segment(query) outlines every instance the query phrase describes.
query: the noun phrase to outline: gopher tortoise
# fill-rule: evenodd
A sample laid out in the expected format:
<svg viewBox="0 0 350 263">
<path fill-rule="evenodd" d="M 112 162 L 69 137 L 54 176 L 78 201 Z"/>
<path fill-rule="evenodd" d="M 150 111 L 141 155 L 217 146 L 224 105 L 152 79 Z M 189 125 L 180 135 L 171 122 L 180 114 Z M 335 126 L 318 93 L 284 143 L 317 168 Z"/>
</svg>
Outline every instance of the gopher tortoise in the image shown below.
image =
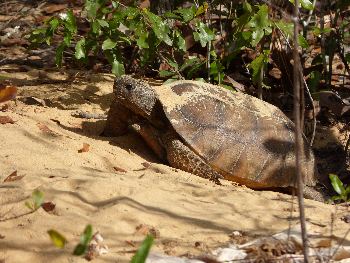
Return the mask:
<svg viewBox="0 0 350 263">
<path fill-rule="evenodd" d="M 108 136 L 120 136 L 131 129 L 138 132 L 147 144 L 159 158 L 167 162 L 174 167 L 214 181 L 219 183 L 219 178 L 230 180 L 254 189 L 262 189 L 289 188 L 295 186 L 295 163 L 293 123 L 276 107 L 252 96 L 236 92 L 232 92 L 221 87 L 201 82 L 183 80 L 156 87 L 152 87 L 144 81 L 135 79 L 129 76 L 123 76 L 116 79 L 114 85 L 115 99 L 112 103 L 108 116 L 104 134 Z M 314 155 L 304 138 L 304 153 L 302 159 L 302 172 L 305 188 L 305 197 L 317 200 L 322 200 L 322 194 L 313 189 L 317 181 Z"/>
</svg>

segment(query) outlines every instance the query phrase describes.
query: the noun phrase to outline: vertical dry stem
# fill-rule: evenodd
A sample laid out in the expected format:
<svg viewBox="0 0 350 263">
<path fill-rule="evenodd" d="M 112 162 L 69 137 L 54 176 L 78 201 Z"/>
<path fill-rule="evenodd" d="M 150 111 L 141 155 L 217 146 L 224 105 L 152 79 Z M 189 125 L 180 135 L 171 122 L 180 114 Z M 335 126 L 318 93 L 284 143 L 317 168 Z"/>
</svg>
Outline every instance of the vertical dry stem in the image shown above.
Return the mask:
<svg viewBox="0 0 350 263">
<path fill-rule="evenodd" d="M 294 88 L 294 107 L 295 129 L 295 138 L 296 164 L 297 184 L 297 188 L 299 208 L 300 219 L 301 227 L 301 231 L 303 243 L 304 262 L 308 263 L 309 261 L 308 256 L 309 252 L 305 218 L 304 208 L 303 189 L 303 180 L 301 174 L 301 158 L 303 147 L 302 138 L 301 127 L 300 100 L 301 86 L 300 63 L 300 59 L 298 49 L 299 48 L 298 41 L 298 33 L 299 0 L 294 0 L 294 15 L 293 19 L 294 25 L 294 48 L 293 52 L 294 68 L 293 76 Z"/>
</svg>

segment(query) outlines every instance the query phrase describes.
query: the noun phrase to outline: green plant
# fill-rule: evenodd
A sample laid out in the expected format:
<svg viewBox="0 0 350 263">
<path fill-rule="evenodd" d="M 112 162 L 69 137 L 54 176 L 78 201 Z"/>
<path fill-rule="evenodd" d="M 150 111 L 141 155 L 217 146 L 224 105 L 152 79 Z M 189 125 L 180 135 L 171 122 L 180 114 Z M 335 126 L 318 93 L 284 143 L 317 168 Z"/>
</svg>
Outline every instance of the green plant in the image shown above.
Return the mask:
<svg viewBox="0 0 350 263">
<path fill-rule="evenodd" d="M 176 10 L 172 13 L 169 12 L 162 17 L 155 14 L 146 9 L 143 9 L 132 6 L 127 7 L 116 1 L 97 0 L 99 1 L 86 0 L 83 13 L 86 13 L 86 17 L 79 16 L 83 22 L 88 22 L 88 28 L 84 32 L 80 32 L 77 26 L 77 18 L 71 10 L 57 17 L 53 17 L 47 21 L 44 27 L 33 31 L 30 38 L 32 43 L 37 44 L 44 43 L 51 45 L 54 34 L 61 36 L 62 40 L 56 51 L 56 64 L 61 67 L 64 50 L 74 45 L 75 47 L 75 58 L 83 62 L 87 62 L 89 56 L 98 54 L 102 52 L 112 67 L 112 72 L 116 75 L 121 75 L 125 73 L 125 62 L 123 54 L 125 47 L 137 47 L 136 52 L 140 61 L 141 65 L 152 64 L 156 57 L 157 53 L 164 53 L 164 46 L 170 47 L 171 52 L 167 52 L 167 57 L 173 52 L 182 53 L 186 51 L 185 41 L 180 31 L 177 26 L 171 26 L 169 20 L 176 18 L 179 23 L 188 22 L 194 19 L 205 11 L 204 8 L 194 9 L 181 9 Z M 204 45 L 213 39 L 213 34 L 207 26 L 198 20 L 193 34 L 198 42 Z"/>
<path fill-rule="evenodd" d="M 148 255 L 151 247 L 153 243 L 153 237 L 150 235 L 148 235 L 142 243 L 135 255 L 133 257 L 131 261 L 131 263 L 143 263 L 145 262 Z"/>
<path fill-rule="evenodd" d="M 341 201 L 347 202 L 349 199 L 350 190 L 350 186 L 348 186 L 344 185 L 337 175 L 333 174 L 330 174 L 329 177 L 330 178 L 333 189 L 337 192 L 338 195 L 332 197 L 331 200 L 335 201 L 336 200 L 343 200 Z"/>
<path fill-rule="evenodd" d="M 92 238 L 93 234 L 92 227 L 91 225 L 87 225 L 85 229 L 80 238 L 80 242 L 77 244 L 73 252 L 73 255 L 78 255 L 76 256 L 84 255 L 86 252 L 88 248 L 88 246 Z"/>
<path fill-rule="evenodd" d="M 73 250 L 73 255 L 80 256 L 85 254 L 86 253 L 91 240 L 92 240 L 93 234 L 92 226 L 91 225 L 87 225 L 85 229 L 80 238 L 80 242 L 76 245 L 74 251 Z M 56 247 L 60 248 L 64 248 L 67 242 L 68 242 L 66 238 L 61 234 L 57 231 L 53 229 L 46 231 L 49 235 L 51 240 Z"/>
<path fill-rule="evenodd" d="M 33 212 L 39 209 L 43 203 L 44 201 L 44 193 L 37 189 L 33 191 L 32 194 L 30 201 L 26 201 L 25 203 L 26 207 L 27 207 Z"/>
</svg>

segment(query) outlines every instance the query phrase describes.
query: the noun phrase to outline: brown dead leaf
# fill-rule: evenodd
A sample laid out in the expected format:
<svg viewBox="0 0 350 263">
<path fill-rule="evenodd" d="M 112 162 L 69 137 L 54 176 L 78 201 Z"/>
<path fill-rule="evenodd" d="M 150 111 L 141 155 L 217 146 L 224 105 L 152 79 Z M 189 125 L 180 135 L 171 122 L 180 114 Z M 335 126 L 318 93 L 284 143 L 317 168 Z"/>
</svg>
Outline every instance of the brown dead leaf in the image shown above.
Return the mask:
<svg viewBox="0 0 350 263">
<path fill-rule="evenodd" d="M 159 238 L 160 236 L 160 231 L 154 227 L 149 225 L 143 224 L 141 224 L 136 227 L 136 233 L 138 234 L 147 235 L 151 235 L 155 238 Z"/>
<path fill-rule="evenodd" d="M 272 68 L 269 72 L 269 75 L 275 78 L 276 79 L 280 79 L 282 74 L 282 73 L 279 69 L 275 67 L 276 68 Z"/>
<path fill-rule="evenodd" d="M 59 135 L 44 124 L 42 123 L 37 123 L 37 127 L 44 133 L 51 136 L 57 136 Z"/>
<path fill-rule="evenodd" d="M 78 150 L 78 153 L 88 152 L 90 147 L 90 145 L 86 143 L 83 143 L 83 145 L 82 149 Z"/>
<path fill-rule="evenodd" d="M 11 86 L 5 85 L 7 86 L 0 86 L 0 103 L 3 102 L 10 100 L 15 98 L 17 93 L 17 88 L 15 86 Z"/>
<path fill-rule="evenodd" d="M 126 170 L 120 167 L 114 166 L 116 167 L 113 167 L 115 171 L 124 173 L 128 172 Z"/>
<path fill-rule="evenodd" d="M 42 9 L 44 13 L 48 14 L 52 14 L 59 11 L 63 10 L 67 8 L 67 5 L 65 4 L 51 4 L 47 6 Z"/>
<path fill-rule="evenodd" d="M 51 202 L 44 202 L 41 206 L 46 212 L 50 212 L 54 210 L 56 205 L 55 203 Z"/>
<path fill-rule="evenodd" d="M 14 124 L 15 122 L 11 117 L 7 116 L 0 116 L 0 124 L 8 124 L 6 123 Z"/>
<path fill-rule="evenodd" d="M 25 175 L 21 175 L 19 176 L 17 175 L 17 171 L 12 172 L 9 176 L 8 176 L 5 178 L 3 182 L 9 182 L 21 180 Z"/>
</svg>

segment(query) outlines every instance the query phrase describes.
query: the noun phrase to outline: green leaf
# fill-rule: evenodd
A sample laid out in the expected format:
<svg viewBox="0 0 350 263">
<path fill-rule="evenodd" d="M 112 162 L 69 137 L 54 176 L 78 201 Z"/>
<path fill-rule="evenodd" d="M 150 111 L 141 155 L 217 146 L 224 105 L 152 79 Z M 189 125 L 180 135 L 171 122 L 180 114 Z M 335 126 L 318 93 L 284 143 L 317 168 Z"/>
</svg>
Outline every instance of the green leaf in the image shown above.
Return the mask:
<svg viewBox="0 0 350 263">
<path fill-rule="evenodd" d="M 307 41 L 303 36 L 304 35 L 299 34 L 298 37 L 298 41 L 299 45 L 303 48 L 308 48 L 309 46 L 308 42 Z"/>
<path fill-rule="evenodd" d="M 67 241 L 65 237 L 55 230 L 52 229 L 47 231 L 48 235 L 49 234 L 51 240 L 56 247 L 60 248 L 64 248 Z"/>
<path fill-rule="evenodd" d="M 159 72 L 159 76 L 163 78 L 166 77 L 168 77 L 176 75 L 176 73 L 172 71 L 164 70 L 160 70 Z"/>
<path fill-rule="evenodd" d="M 248 13 L 252 12 L 252 8 L 250 4 L 246 1 L 243 3 L 243 10 L 246 12 L 250 12 Z"/>
<path fill-rule="evenodd" d="M 75 17 L 72 11 L 73 10 L 68 10 L 66 14 L 67 14 L 67 18 L 64 20 L 64 24 L 67 29 L 72 33 L 76 33 L 77 31 L 77 27 Z"/>
<path fill-rule="evenodd" d="M 313 10 L 313 5 L 311 1 L 307 0 L 300 0 L 300 2 L 303 8 L 304 8 L 308 10 Z"/>
<path fill-rule="evenodd" d="M 208 6 L 209 6 L 207 2 L 204 2 L 204 4 L 198 7 L 196 11 L 195 16 L 201 15 L 201 14 L 205 13 L 208 8 Z M 194 8 L 194 5 L 193 6 Z"/>
<path fill-rule="evenodd" d="M 293 33 L 294 27 L 294 26 L 292 22 L 287 22 L 280 20 L 282 21 L 279 21 L 275 22 L 275 26 L 276 24 L 278 28 L 283 32 L 286 37 L 288 37 L 293 36 L 294 32 Z"/>
<path fill-rule="evenodd" d="M 52 18 L 54 19 L 51 19 L 49 23 L 50 27 L 50 30 L 53 34 L 54 32 L 57 28 L 59 26 L 60 22 L 57 18 Z"/>
<path fill-rule="evenodd" d="M 345 58 L 348 63 L 350 63 L 350 53 L 346 53 L 348 54 L 345 54 Z"/>
<path fill-rule="evenodd" d="M 197 63 L 201 63 L 200 62 L 199 58 L 195 57 L 193 58 L 187 59 L 181 66 L 179 70 L 180 71 L 182 71 L 189 67 L 190 67 Z"/>
<path fill-rule="evenodd" d="M 333 174 L 329 174 L 329 177 L 334 190 L 340 195 L 343 195 L 345 193 L 345 189 L 342 182 L 341 181 L 337 175 Z"/>
<path fill-rule="evenodd" d="M 94 21 L 93 20 L 91 24 L 92 32 L 95 34 L 99 34 L 99 33 L 101 29 L 101 25 L 97 22 L 99 21 L 95 20 Z"/>
<path fill-rule="evenodd" d="M 265 29 L 265 28 L 270 26 L 270 22 L 268 16 L 268 6 L 264 4 L 259 6 L 259 10 L 252 18 L 248 23 L 250 27 L 258 28 L 261 29 Z"/>
<path fill-rule="evenodd" d="M 179 79 L 174 78 L 170 78 L 168 79 L 165 81 L 164 81 L 163 85 L 171 83 L 178 80 Z"/>
<path fill-rule="evenodd" d="M 151 27 L 158 39 L 159 39 L 165 43 L 170 46 L 172 46 L 172 41 L 169 36 L 170 30 L 169 26 L 158 16 L 154 14 L 146 9 L 145 8 L 144 12 L 151 25 Z"/>
<path fill-rule="evenodd" d="M 145 34 L 138 36 L 140 37 L 136 40 L 136 44 L 140 47 L 139 48 L 143 49 L 144 48 L 149 48 L 149 44 L 147 42 L 148 37 L 148 33 L 145 32 Z"/>
<path fill-rule="evenodd" d="M 180 32 L 177 30 L 175 31 L 176 39 L 176 44 L 179 49 L 185 52 L 186 50 L 186 44 L 185 40 L 182 36 Z"/>
<path fill-rule="evenodd" d="M 169 59 L 168 61 L 167 59 L 167 63 L 176 70 L 178 70 L 178 64 L 176 62 Z"/>
<path fill-rule="evenodd" d="M 31 210 L 35 210 L 32 202 L 26 201 L 25 204 L 25 206 Z"/>
<path fill-rule="evenodd" d="M 70 32 L 66 31 L 68 32 L 65 32 L 64 38 L 63 41 L 67 47 L 68 46 L 70 45 L 72 36 Z"/>
<path fill-rule="evenodd" d="M 197 22 L 196 27 L 197 32 L 193 32 L 194 37 L 195 41 L 200 41 L 201 46 L 204 47 L 213 40 L 215 36 L 213 32 L 209 29 L 207 25 L 202 22 Z"/>
<path fill-rule="evenodd" d="M 82 38 L 82 39 L 78 41 L 75 47 L 75 55 L 76 59 L 81 59 L 86 57 L 85 42 L 85 38 Z"/>
<path fill-rule="evenodd" d="M 260 79 L 260 73 L 268 62 L 268 58 L 269 52 L 270 51 L 264 50 L 264 52 L 257 57 L 251 62 L 250 67 L 253 71 L 252 78 L 254 83 L 257 83 Z"/>
<path fill-rule="evenodd" d="M 259 29 L 255 29 L 255 31 L 253 31 L 251 37 L 252 37 L 251 42 L 252 47 L 256 47 L 257 45 L 264 36 L 264 30 Z"/>
<path fill-rule="evenodd" d="M 108 29 L 109 25 L 108 22 L 106 20 L 98 19 L 97 20 L 98 22 L 101 27 L 107 27 Z"/>
<path fill-rule="evenodd" d="M 92 238 L 93 233 L 92 232 L 92 227 L 91 225 L 87 225 L 83 233 L 80 238 L 80 242 L 75 248 L 73 252 L 73 255 L 75 255 L 79 256 L 85 254 L 85 253 L 90 242 Z"/>
<path fill-rule="evenodd" d="M 56 50 L 55 61 L 56 65 L 59 67 L 61 67 L 62 63 L 63 53 L 66 46 L 64 42 L 60 44 Z"/>
<path fill-rule="evenodd" d="M 37 189 L 33 191 L 32 195 L 32 199 L 34 204 L 34 208 L 36 209 L 40 208 L 41 205 L 44 201 L 44 195 L 42 191 L 41 193 L 41 191 Z"/>
<path fill-rule="evenodd" d="M 85 3 L 85 10 L 87 11 L 87 15 L 89 19 L 92 19 L 96 17 L 97 11 L 98 10 L 100 6 L 99 1 L 93 0 L 86 0 Z"/>
<path fill-rule="evenodd" d="M 195 17 L 196 13 L 196 8 L 193 4 L 190 8 L 180 8 L 174 11 L 175 14 L 180 14 L 183 19 L 184 22 L 187 23 L 193 19 Z"/>
<path fill-rule="evenodd" d="M 145 239 L 136 253 L 132 258 L 131 263 L 143 263 L 145 262 L 148 255 L 151 247 L 153 243 L 153 237 L 150 235 L 148 235 Z"/>
<path fill-rule="evenodd" d="M 308 80 L 308 85 L 311 92 L 312 93 L 316 91 L 316 89 L 318 86 L 320 82 L 322 76 L 320 72 L 318 71 L 312 71 L 310 74 L 310 76 Z"/>
<path fill-rule="evenodd" d="M 121 76 L 125 74 L 125 69 L 123 63 L 122 63 L 115 59 L 112 64 L 112 73 L 117 76 Z"/>
<path fill-rule="evenodd" d="M 312 10 L 313 8 L 313 7 L 312 3 L 308 0 L 300 0 L 300 3 L 302 7 L 308 10 Z M 294 4 L 295 3 L 294 0 L 289 0 L 290 2 Z"/>
<path fill-rule="evenodd" d="M 108 38 L 103 42 L 102 46 L 102 50 L 106 50 L 113 49 L 116 45 L 117 43 L 109 38 Z"/>
</svg>

